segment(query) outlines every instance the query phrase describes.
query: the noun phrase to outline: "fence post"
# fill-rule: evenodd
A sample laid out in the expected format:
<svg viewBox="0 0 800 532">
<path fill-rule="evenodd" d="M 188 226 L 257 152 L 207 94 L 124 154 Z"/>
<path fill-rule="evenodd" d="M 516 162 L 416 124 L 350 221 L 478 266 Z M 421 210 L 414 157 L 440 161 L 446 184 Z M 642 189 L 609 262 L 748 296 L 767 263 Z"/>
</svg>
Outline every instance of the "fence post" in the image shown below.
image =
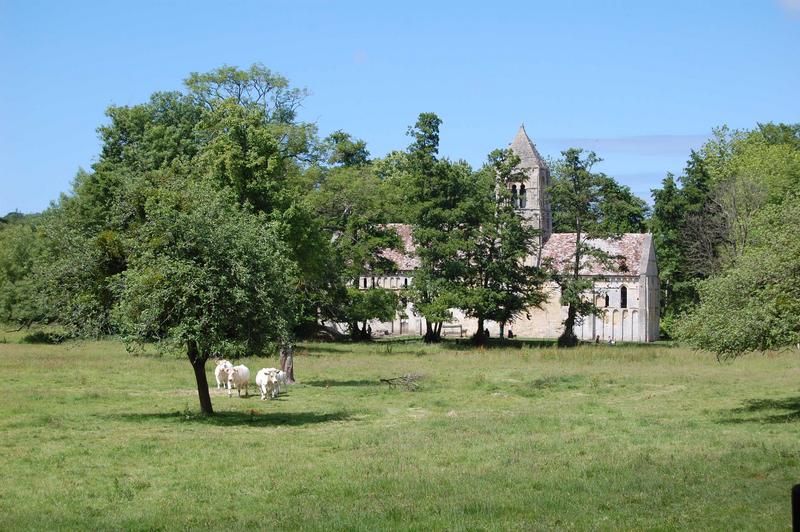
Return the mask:
<svg viewBox="0 0 800 532">
<path fill-rule="evenodd" d="M 800 532 L 800 484 L 795 484 L 792 489 L 792 528 L 794 532 Z"/>
</svg>

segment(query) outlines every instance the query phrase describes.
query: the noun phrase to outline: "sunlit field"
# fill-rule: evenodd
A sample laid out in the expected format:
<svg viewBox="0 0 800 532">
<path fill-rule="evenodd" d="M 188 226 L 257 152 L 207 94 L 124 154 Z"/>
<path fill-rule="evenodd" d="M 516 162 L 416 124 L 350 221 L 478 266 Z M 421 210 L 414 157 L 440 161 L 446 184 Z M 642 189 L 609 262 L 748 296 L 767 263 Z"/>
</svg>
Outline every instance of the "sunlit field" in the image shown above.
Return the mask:
<svg viewBox="0 0 800 532">
<path fill-rule="evenodd" d="M 665 345 L 586 346 L 568 352 L 522 341 L 506 347 L 475 350 L 453 343 L 432 347 L 413 341 L 365 345 L 312 343 L 299 346 L 295 364 L 298 383 L 272 401 L 261 401 L 253 387 L 249 399 L 212 390 L 215 417 L 201 418 L 192 371 L 186 359 L 169 356 L 132 356 L 116 341 L 37 345 L 17 343 L 23 333 L 0 333 L 1 407 L 0 412 L 0 529 L 268 529 L 662 529 L 773 530 L 790 528 L 790 486 L 800 481 L 800 355 L 797 351 L 751 356 L 720 365 L 713 356 Z M 421 375 L 417 391 L 382 384 L 378 380 L 412 373 Z M 254 372 L 278 360 L 252 358 L 241 361 Z M 207 371 L 213 387 L 213 364 Z"/>
</svg>

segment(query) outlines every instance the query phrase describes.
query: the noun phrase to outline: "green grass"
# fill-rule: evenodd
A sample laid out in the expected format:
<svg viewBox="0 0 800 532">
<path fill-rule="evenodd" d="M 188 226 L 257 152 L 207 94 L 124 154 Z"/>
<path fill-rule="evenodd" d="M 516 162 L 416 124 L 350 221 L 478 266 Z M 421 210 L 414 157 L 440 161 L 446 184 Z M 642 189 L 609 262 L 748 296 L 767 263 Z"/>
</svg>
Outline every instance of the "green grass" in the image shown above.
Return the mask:
<svg viewBox="0 0 800 532">
<path fill-rule="evenodd" d="M 28 345 L 7 334 L 0 346 L 0 480 L 0 529 L 133 529 L 242 528 L 383 530 L 388 529 L 630 529 L 789 529 L 789 490 L 800 478 L 800 357 L 797 352 L 748 357 L 722 365 L 711 356 L 669 346 L 591 346 L 565 351 L 518 342 L 505 349 L 475 350 L 453 343 L 434 348 L 413 342 L 368 345 L 306 344 L 295 360 L 299 383 L 275 401 L 231 397 L 212 391 L 216 417 L 200 417 L 192 372 L 185 359 L 129 355 L 113 341 Z M 420 390 L 412 392 L 379 384 L 378 378 L 421 373 Z M 255 372 L 277 360 L 252 359 L 243 361 Z"/>
</svg>

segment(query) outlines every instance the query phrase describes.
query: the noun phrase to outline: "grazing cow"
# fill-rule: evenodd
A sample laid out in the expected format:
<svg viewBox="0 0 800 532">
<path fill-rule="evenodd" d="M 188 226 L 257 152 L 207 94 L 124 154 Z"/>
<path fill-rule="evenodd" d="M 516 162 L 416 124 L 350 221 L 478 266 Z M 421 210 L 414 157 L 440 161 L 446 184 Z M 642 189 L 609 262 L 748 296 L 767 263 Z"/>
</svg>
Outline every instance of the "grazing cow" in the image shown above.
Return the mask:
<svg viewBox="0 0 800 532">
<path fill-rule="evenodd" d="M 261 399 L 265 400 L 268 395 L 273 399 L 276 395 L 275 391 L 278 384 L 276 376 L 276 372 L 275 368 L 263 368 L 257 373 L 255 381 L 261 392 Z"/>
<path fill-rule="evenodd" d="M 223 383 L 227 383 L 227 376 L 228 370 L 232 368 L 233 366 L 231 362 L 223 359 L 217 361 L 215 371 L 215 377 L 217 385 L 217 389 L 220 389 Z"/>
<path fill-rule="evenodd" d="M 249 397 L 249 377 L 250 373 L 248 368 L 243 365 L 237 365 L 228 370 L 228 393 L 230 398 L 232 395 L 232 387 L 237 388 L 237 394 L 241 397 L 241 387 L 245 387 L 246 393 L 245 397 Z"/>
</svg>

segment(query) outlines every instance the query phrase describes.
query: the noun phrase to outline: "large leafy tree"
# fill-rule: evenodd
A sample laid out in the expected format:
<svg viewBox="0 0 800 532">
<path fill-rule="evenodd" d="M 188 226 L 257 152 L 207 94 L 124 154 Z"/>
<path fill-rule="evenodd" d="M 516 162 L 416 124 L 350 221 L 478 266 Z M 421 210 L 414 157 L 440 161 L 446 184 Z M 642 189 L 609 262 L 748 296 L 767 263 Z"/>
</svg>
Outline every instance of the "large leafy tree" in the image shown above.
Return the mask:
<svg viewBox="0 0 800 532">
<path fill-rule="evenodd" d="M 478 329 L 474 337 L 475 343 L 482 344 L 486 341 L 484 322 L 488 319 L 501 323 L 501 337 L 506 323 L 545 300 L 541 287 L 544 280 L 540 269 L 529 259 L 537 253 L 539 232 L 527 224 L 514 207 L 509 185 L 524 179 L 518 167 L 519 158 L 509 150 L 495 150 L 489 155 L 487 165 L 473 177 L 472 196 L 466 199 L 461 210 L 466 216 L 457 231 L 463 234 L 461 256 L 462 271 L 454 281 L 458 295 L 457 306 L 478 320 Z"/>
<path fill-rule="evenodd" d="M 353 338 L 366 338 L 366 321 L 373 319 L 387 320 L 386 306 L 396 307 L 396 302 L 388 303 L 390 296 L 381 297 L 363 296 L 356 287 L 361 276 L 365 274 L 378 275 L 394 272 L 396 265 L 384 255 L 384 250 L 397 248 L 400 244 L 398 236 L 388 223 L 386 199 L 381 193 L 381 182 L 374 174 L 371 165 L 362 163 L 354 165 L 345 165 L 331 169 L 320 186 L 309 197 L 321 221 L 323 231 L 328 236 L 334 264 L 326 273 L 331 282 L 336 285 L 338 297 L 325 307 L 320 317 L 329 320 L 349 323 Z"/>
<path fill-rule="evenodd" d="M 700 262 L 689 260 L 693 249 L 711 249 L 705 255 L 710 258 L 717 243 L 712 231 L 695 232 L 694 237 L 690 236 L 690 223 L 697 229 L 703 228 L 702 220 L 707 217 L 706 206 L 711 197 L 710 178 L 700 153 L 692 152 L 683 174 L 677 178 L 669 174 L 662 182 L 662 188 L 652 190 L 654 202 L 653 213 L 649 223 L 653 236 L 659 267 L 659 277 L 661 288 L 661 331 L 667 338 L 674 334 L 675 324 L 680 315 L 696 303 L 698 298 L 696 287 L 696 281 L 709 276 L 707 261 Z M 690 238 L 699 238 L 699 242 L 691 242 Z"/>
<path fill-rule="evenodd" d="M 315 239 L 315 215 L 300 201 L 310 185 L 299 177 L 315 155 L 314 126 L 296 121 L 296 111 L 305 93 L 289 86 L 286 80 L 258 64 L 244 71 L 228 66 L 203 74 L 192 74 L 186 81 L 186 92 L 156 92 L 148 102 L 133 106 L 111 106 L 107 112 L 110 122 L 98 129 L 103 146 L 98 161 L 89 172 L 81 171 L 76 178 L 70 195 L 64 195 L 45 217 L 43 231 L 50 243 L 48 266 L 38 276 L 51 281 L 46 291 L 61 320 L 80 334 L 101 334 L 115 331 L 109 313 L 115 302 L 113 279 L 128 268 L 132 234 L 147 221 L 146 205 L 163 187 L 176 181 L 189 185 L 199 180 L 208 180 L 219 190 L 230 190 L 238 204 L 277 222 L 277 232 L 287 244 L 290 259 L 303 266 L 300 270 L 303 281 L 298 288 L 303 293 L 319 290 L 322 267 L 318 256 L 327 249 Z M 310 249 L 320 251 L 312 257 L 306 251 Z"/>
<path fill-rule="evenodd" d="M 750 131 L 732 131 L 725 127 L 715 129 L 712 138 L 698 150 L 692 152 L 684 173 L 676 180 L 669 175 L 664 181 L 661 189 L 653 190 L 654 208 L 651 224 L 658 256 L 662 294 L 662 331 L 667 335 L 673 335 L 681 315 L 699 302 L 697 286 L 701 281 L 717 276 L 733 265 L 745 254 L 752 238 L 752 218 L 766 206 L 782 202 L 787 193 L 794 193 L 800 186 L 800 126 L 783 124 L 762 124 Z"/>
<path fill-rule="evenodd" d="M 407 132 L 413 139 L 405 159 L 407 176 L 407 195 L 413 209 L 410 215 L 413 226 L 413 234 L 421 264 L 415 272 L 414 283 L 408 292 L 415 308 L 426 320 L 425 342 L 440 341 L 442 324 L 452 318 L 450 310 L 458 304 L 458 293 L 455 281 L 461 277 L 465 267 L 460 254 L 466 245 L 463 226 L 468 223 L 469 212 L 464 208 L 474 186 L 471 168 L 464 162 L 455 163 L 438 157 L 440 118 L 433 113 L 421 113 L 415 125 Z"/>
<path fill-rule="evenodd" d="M 782 204 L 768 206 L 751 219 L 751 237 L 749 245 L 735 264 L 720 274 L 700 282 L 698 286 L 700 303 L 689 311 L 678 327 L 679 336 L 696 347 L 713 351 L 722 357 L 734 357 L 748 351 L 762 351 L 796 345 L 800 340 L 800 264 L 797 259 L 800 255 L 800 201 L 796 195 L 789 195 Z"/>
<path fill-rule="evenodd" d="M 603 174 L 592 171 L 593 166 L 601 160 L 593 151 L 585 154 L 582 149 L 572 148 L 562 152 L 563 159 L 555 165 L 553 180 L 550 192 L 558 201 L 562 216 L 571 222 L 567 227 L 575 234 L 574 245 L 570 258 L 562 263 L 548 265 L 553 279 L 561 289 L 561 304 L 568 306 L 567 315 L 563 323 L 564 329 L 558 340 L 558 346 L 569 347 L 577 345 L 578 341 L 574 328 L 579 319 L 591 315 L 602 314 L 603 310 L 597 307 L 593 299 L 585 295 L 593 286 L 593 280 L 581 277 L 581 271 L 592 261 L 598 261 L 613 266 L 613 257 L 591 244 L 592 239 L 611 237 L 613 233 L 605 222 L 602 206 L 605 200 L 604 194 L 609 178 Z"/>
<path fill-rule="evenodd" d="M 36 218 L 12 213 L 0 222 L 0 323 L 15 323 L 21 326 L 29 326 L 35 322 L 47 321 L 49 314 L 44 304 L 34 272 L 41 266 L 45 243 L 37 227 Z"/>
<path fill-rule="evenodd" d="M 354 339 L 370 339 L 369 321 L 375 319 L 381 321 L 391 321 L 395 316 L 398 310 L 398 296 L 394 291 L 377 287 L 373 288 L 361 289 L 351 285 L 347 290 L 347 307 L 343 310 L 345 319 L 351 326 L 351 332 Z"/>
<path fill-rule="evenodd" d="M 90 171 L 79 171 L 70 194 L 64 195 L 43 215 L 39 230 L 43 243 L 42 259 L 33 267 L 37 293 L 61 324 L 74 334 L 85 336 L 124 332 L 129 339 L 182 343 L 195 369 L 203 412 L 212 412 L 201 370 L 208 356 L 257 353 L 269 342 L 287 343 L 297 324 L 316 317 L 327 286 L 323 279 L 335 265 L 316 213 L 304 198 L 314 184 L 305 176 L 318 155 L 314 127 L 296 120 L 296 110 L 305 92 L 290 87 L 285 79 L 258 65 L 244 71 L 227 66 L 205 74 L 191 74 L 184 92 L 155 93 L 146 104 L 108 108 L 109 123 L 99 129 L 102 146 L 101 155 Z"/>
<path fill-rule="evenodd" d="M 229 190 L 220 190 L 203 180 L 188 184 L 178 181 L 161 188 L 145 205 L 145 222 L 134 232 L 128 267 L 115 280 L 116 300 L 114 320 L 128 341 L 155 342 L 183 346 L 196 378 L 201 410 L 204 414 L 213 414 L 204 365 L 210 356 L 236 357 L 262 353 L 270 342 L 285 344 L 288 339 L 293 315 L 293 295 L 297 281 L 296 270 L 273 224 L 268 223 L 265 215 L 257 215 L 238 205 L 235 193 Z"/>
</svg>

